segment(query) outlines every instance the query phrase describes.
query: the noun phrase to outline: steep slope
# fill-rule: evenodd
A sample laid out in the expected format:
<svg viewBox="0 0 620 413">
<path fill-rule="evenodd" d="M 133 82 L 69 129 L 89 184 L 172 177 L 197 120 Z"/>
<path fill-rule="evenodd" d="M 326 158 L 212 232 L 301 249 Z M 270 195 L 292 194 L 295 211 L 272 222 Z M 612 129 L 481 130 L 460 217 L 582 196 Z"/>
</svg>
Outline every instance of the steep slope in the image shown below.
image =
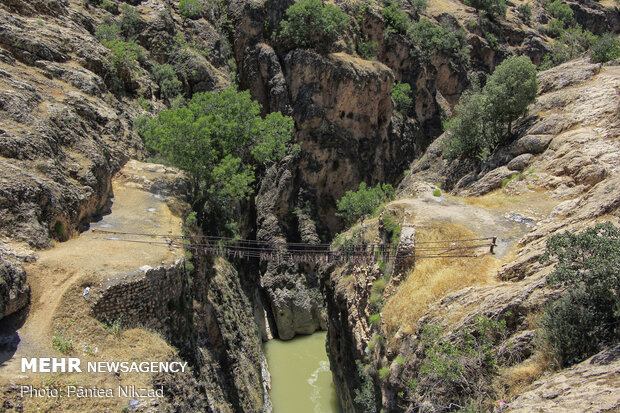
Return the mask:
<svg viewBox="0 0 620 413">
<path fill-rule="evenodd" d="M 526 391 L 507 405 L 519 411 L 546 410 L 571 405 L 574 395 L 592 393 L 601 379 L 605 384 L 605 402 L 579 405 L 580 411 L 599 411 L 620 406 L 617 380 L 605 380 L 615 374 L 614 349 L 593 359 L 612 362 L 585 362 L 565 372 L 542 378 L 528 390 L 527 385 L 539 377 L 548 364 L 535 347 L 535 320 L 544 303 L 559 292 L 545 285 L 554 263 L 538 263 L 548 238 L 563 231 L 578 232 L 599 222 L 610 220 L 618 224 L 620 200 L 618 193 L 620 119 L 618 115 L 619 100 L 617 90 L 620 74 L 617 66 L 600 67 L 579 59 L 540 74 L 540 96 L 530 108 L 530 115 L 518 127 L 518 136 L 513 143 L 498 150 L 477 170 L 466 163 L 448 162 L 441 157 L 441 138 L 431 145 L 424 156 L 413 164 L 410 172 L 398 188 L 402 197 L 413 196 L 430 204 L 426 209 L 403 201 L 393 203 L 415 218 L 419 214 L 457 224 L 459 214 L 441 213 L 450 203 L 431 195 L 434 188 L 451 189 L 453 195 L 442 195 L 484 210 L 501 220 L 520 225 L 522 230 L 504 232 L 487 224 L 477 227 L 475 215 L 462 211 L 468 217 L 464 223 L 478 236 L 497 235 L 500 245 L 509 246 L 519 239 L 498 264 L 489 266 L 481 261 L 469 270 L 467 262 L 442 261 L 443 269 L 435 268 L 436 274 L 417 281 L 428 264 L 423 259 L 407 275 L 394 295 L 385 291 L 380 325 L 369 323 L 368 317 L 374 312 L 368 301 L 372 283 L 380 274 L 377 269 L 352 268 L 332 270 L 326 282 L 329 318 L 333 320 L 328 333 L 331 360 L 341 400 L 347 411 L 364 410 L 366 401 L 377 401 L 385 410 L 396 411 L 424 404 L 430 409 L 461 403 L 481 391 L 487 398 L 508 399 L 521 391 Z M 430 340 L 428 327 L 440 323 L 443 341 L 459 349 L 459 333 L 482 331 L 482 317 L 505 323 L 505 329 L 491 346 L 502 367 L 499 374 L 487 376 L 480 370 L 472 370 L 466 381 L 445 387 L 441 383 L 424 381 L 432 377 L 424 351 Z M 453 268 L 453 282 L 429 297 L 425 307 L 409 301 L 421 299 L 415 288 L 441 288 L 432 283 L 448 268 Z M 427 222 L 415 231 L 423 240 L 430 227 Z M 575 392 L 561 392 L 568 379 Z M 554 402 L 546 406 L 543 394 L 552 394 Z M 368 366 L 360 371 L 354 360 L 360 360 Z"/>
</svg>

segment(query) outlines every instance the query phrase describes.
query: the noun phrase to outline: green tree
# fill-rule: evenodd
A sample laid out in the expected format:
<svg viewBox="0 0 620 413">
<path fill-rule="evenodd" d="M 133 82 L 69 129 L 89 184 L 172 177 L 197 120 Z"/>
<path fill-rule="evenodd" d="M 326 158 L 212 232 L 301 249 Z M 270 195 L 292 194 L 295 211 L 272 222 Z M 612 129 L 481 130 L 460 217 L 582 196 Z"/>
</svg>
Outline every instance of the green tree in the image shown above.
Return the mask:
<svg viewBox="0 0 620 413">
<path fill-rule="evenodd" d="M 547 11 L 555 18 L 561 21 L 566 25 L 570 25 L 573 19 L 573 11 L 569 5 L 564 2 L 560 0 L 556 0 L 547 6 Z"/>
<path fill-rule="evenodd" d="M 511 56 L 498 66 L 489 78 L 483 90 L 486 97 L 491 118 L 496 123 L 507 125 L 507 134 L 511 133 L 513 122 L 526 113 L 528 105 L 534 102 L 538 91 L 537 74 L 536 68 L 527 56 Z"/>
<path fill-rule="evenodd" d="M 592 45 L 592 52 L 591 61 L 597 63 L 602 62 L 606 62 L 620 57 L 620 43 L 616 36 L 610 33 L 605 33 L 598 38 Z"/>
<path fill-rule="evenodd" d="M 139 33 L 144 22 L 143 21 L 138 10 L 134 7 L 130 6 L 126 4 L 121 5 L 122 12 L 119 23 L 121 31 L 126 39 L 132 39 Z"/>
<path fill-rule="evenodd" d="M 385 6 L 381 11 L 384 18 L 386 30 L 386 34 L 407 34 L 408 31 L 412 23 L 408 14 L 400 9 L 401 5 L 400 1 L 396 0 L 388 0 Z"/>
<path fill-rule="evenodd" d="M 172 66 L 168 64 L 161 65 L 155 64 L 152 69 L 152 74 L 153 80 L 160 86 L 160 96 L 162 99 L 171 100 L 180 94 L 182 85 L 177 76 Z"/>
<path fill-rule="evenodd" d="M 461 97 L 459 102 L 455 109 L 455 116 L 446 123 L 445 126 L 448 142 L 444 150 L 444 155 L 449 159 L 463 158 L 472 159 L 485 159 L 489 154 L 494 143 L 494 137 L 488 128 L 489 124 L 488 115 L 488 103 L 485 95 L 479 92 L 465 92 Z"/>
<path fill-rule="evenodd" d="M 339 37 L 349 25 L 349 17 L 336 5 L 329 3 L 323 4 L 322 0 L 302 0 L 290 6 L 286 11 L 286 16 L 281 22 L 281 28 L 280 37 L 289 43 L 292 47 L 313 48 L 319 51 L 324 52 L 328 51 L 332 43 L 336 41 Z"/>
<path fill-rule="evenodd" d="M 402 83 L 396 82 L 392 87 L 391 91 L 391 95 L 395 110 L 402 115 L 406 115 L 413 106 L 412 91 L 411 86 L 407 83 Z"/>
<path fill-rule="evenodd" d="M 362 217 L 370 214 L 383 202 L 388 201 L 393 199 L 395 194 L 393 187 L 388 184 L 379 184 L 375 187 L 367 187 L 366 182 L 361 182 L 357 191 L 347 191 L 343 197 L 337 203 L 337 207 L 338 211 L 336 215 L 344 218 L 348 225 Z"/>
<path fill-rule="evenodd" d="M 204 7 L 200 0 L 179 0 L 179 11 L 182 16 L 186 18 L 194 19 L 198 18 L 202 14 Z"/>
<path fill-rule="evenodd" d="M 145 141 L 147 149 L 156 153 L 167 162 L 184 170 L 189 174 L 196 208 L 204 208 L 202 222 L 209 211 L 217 211 L 225 214 L 231 201 L 246 198 L 253 190 L 252 185 L 255 179 L 254 167 L 276 161 L 286 154 L 294 126 L 291 118 L 283 116 L 278 112 L 269 114 L 264 118 L 260 118 L 260 105 L 251 99 L 248 91 L 239 92 L 232 88 L 219 92 L 196 93 L 186 106 L 165 110 L 152 119 L 142 119 L 136 124 L 138 132 Z"/>
<path fill-rule="evenodd" d="M 506 5 L 505 0 L 464 0 L 464 3 L 478 10 L 482 10 L 486 12 L 493 17 L 505 17 L 507 8 Z"/>
<path fill-rule="evenodd" d="M 518 7 L 518 13 L 519 17 L 523 22 L 528 23 L 529 23 L 531 18 L 532 12 L 532 10 L 528 2 L 527 4 L 523 4 Z"/>
<path fill-rule="evenodd" d="M 538 88 L 536 76 L 536 69 L 527 56 L 511 56 L 499 65 L 490 77 L 481 92 L 467 92 L 463 94 L 459 103 L 455 109 L 456 114 L 450 121 L 446 122 L 445 127 L 448 140 L 444 148 L 444 154 L 448 159 L 462 158 L 484 160 L 499 142 L 511 134 L 512 123 L 527 112 L 527 106 L 535 100 Z"/>
<path fill-rule="evenodd" d="M 548 284 L 565 287 L 565 294 L 548 305 L 541 320 L 542 336 L 555 352 L 557 364 L 562 367 L 578 362 L 599 351 L 601 344 L 614 344 L 620 342 L 620 263 L 620 230 L 609 221 L 595 226 L 577 234 L 569 232 L 554 235 L 548 240 L 545 254 L 541 258 L 541 262 L 548 262 L 552 257 L 558 259 L 553 273 L 547 277 Z"/>
<path fill-rule="evenodd" d="M 430 55 L 439 50 L 452 50 L 457 49 L 460 45 L 459 39 L 455 31 L 436 24 L 422 16 L 417 22 L 411 24 L 408 33 L 408 37 L 415 45 L 419 46 L 426 55 Z"/>
</svg>

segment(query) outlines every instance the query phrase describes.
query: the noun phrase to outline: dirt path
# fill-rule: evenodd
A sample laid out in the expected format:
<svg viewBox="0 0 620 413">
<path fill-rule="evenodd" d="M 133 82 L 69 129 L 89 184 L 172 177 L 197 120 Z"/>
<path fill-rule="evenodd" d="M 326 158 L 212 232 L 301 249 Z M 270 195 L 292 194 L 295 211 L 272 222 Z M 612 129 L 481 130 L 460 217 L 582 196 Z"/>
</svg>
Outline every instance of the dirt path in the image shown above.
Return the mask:
<svg viewBox="0 0 620 413">
<path fill-rule="evenodd" d="M 117 236 L 99 233 L 88 230 L 76 238 L 56 245 L 51 249 L 39 252 L 37 261 L 25 266 L 32 292 L 30 309 L 25 324 L 16 331 L 20 340 L 17 350 L 11 359 L 0 365 L 0 378 L 13 379 L 20 374 L 20 361 L 22 357 L 54 357 L 60 354 L 51 347 L 53 319 L 65 295 L 71 287 L 85 279 L 92 283 L 120 273 L 131 271 L 146 265 L 156 266 L 162 263 L 174 261 L 181 253 L 166 246 L 125 242 Z M 163 198 L 142 190 L 140 182 L 145 182 L 150 171 L 141 169 L 146 165 L 131 160 L 113 184 L 114 196 L 111 214 L 105 216 L 99 221 L 91 224 L 91 229 L 101 229 L 116 231 L 167 234 L 178 234 L 181 229 L 181 219 L 172 215 Z"/>
</svg>

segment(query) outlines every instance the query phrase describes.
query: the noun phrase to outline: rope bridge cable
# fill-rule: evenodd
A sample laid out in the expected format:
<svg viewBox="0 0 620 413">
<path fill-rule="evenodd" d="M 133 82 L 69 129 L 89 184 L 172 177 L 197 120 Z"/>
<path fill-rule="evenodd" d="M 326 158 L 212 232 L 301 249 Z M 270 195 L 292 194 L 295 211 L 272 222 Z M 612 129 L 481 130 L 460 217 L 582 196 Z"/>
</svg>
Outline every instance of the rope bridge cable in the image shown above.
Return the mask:
<svg viewBox="0 0 620 413">
<path fill-rule="evenodd" d="M 236 258 L 256 258 L 263 260 L 298 262 L 353 262 L 374 263 L 380 260 L 384 262 L 391 262 L 402 259 L 466 257 L 473 258 L 479 256 L 474 254 L 475 249 L 486 247 L 493 253 L 493 248 L 496 244 L 496 237 L 449 240 L 427 241 L 418 244 L 426 244 L 421 248 L 416 247 L 408 251 L 401 252 L 396 244 L 379 244 L 363 243 L 340 246 L 335 246 L 331 244 L 316 244 L 281 242 L 273 242 L 212 236 L 191 236 L 172 234 L 160 234 L 92 229 L 93 233 L 138 237 L 147 237 L 153 240 L 116 238 L 103 238 L 107 240 L 157 245 L 194 250 L 203 250 L 211 254 Z M 475 241 L 492 241 L 487 243 L 473 242 Z"/>
</svg>

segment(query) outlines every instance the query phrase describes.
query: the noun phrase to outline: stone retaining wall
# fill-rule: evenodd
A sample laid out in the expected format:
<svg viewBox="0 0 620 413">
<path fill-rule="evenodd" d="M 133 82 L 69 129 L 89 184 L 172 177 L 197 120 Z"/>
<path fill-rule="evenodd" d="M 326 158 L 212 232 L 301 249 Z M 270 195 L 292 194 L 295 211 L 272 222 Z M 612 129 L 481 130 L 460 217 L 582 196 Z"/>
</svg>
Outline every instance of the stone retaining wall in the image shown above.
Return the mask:
<svg viewBox="0 0 620 413">
<path fill-rule="evenodd" d="M 184 265 L 184 259 L 179 259 L 174 263 L 155 267 L 145 266 L 135 271 L 110 278 L 99 287 L 94 287 L 88 297 L 93 315 L 97 319 L 104 322 L 109 322 L 120 319 L 124 327 L 138 325 L 154 329 L 168 336 L 176 324 L 175 319 L 183 316 L 183 306 L 184 284 L 186 279 Z"/>
</svg>

